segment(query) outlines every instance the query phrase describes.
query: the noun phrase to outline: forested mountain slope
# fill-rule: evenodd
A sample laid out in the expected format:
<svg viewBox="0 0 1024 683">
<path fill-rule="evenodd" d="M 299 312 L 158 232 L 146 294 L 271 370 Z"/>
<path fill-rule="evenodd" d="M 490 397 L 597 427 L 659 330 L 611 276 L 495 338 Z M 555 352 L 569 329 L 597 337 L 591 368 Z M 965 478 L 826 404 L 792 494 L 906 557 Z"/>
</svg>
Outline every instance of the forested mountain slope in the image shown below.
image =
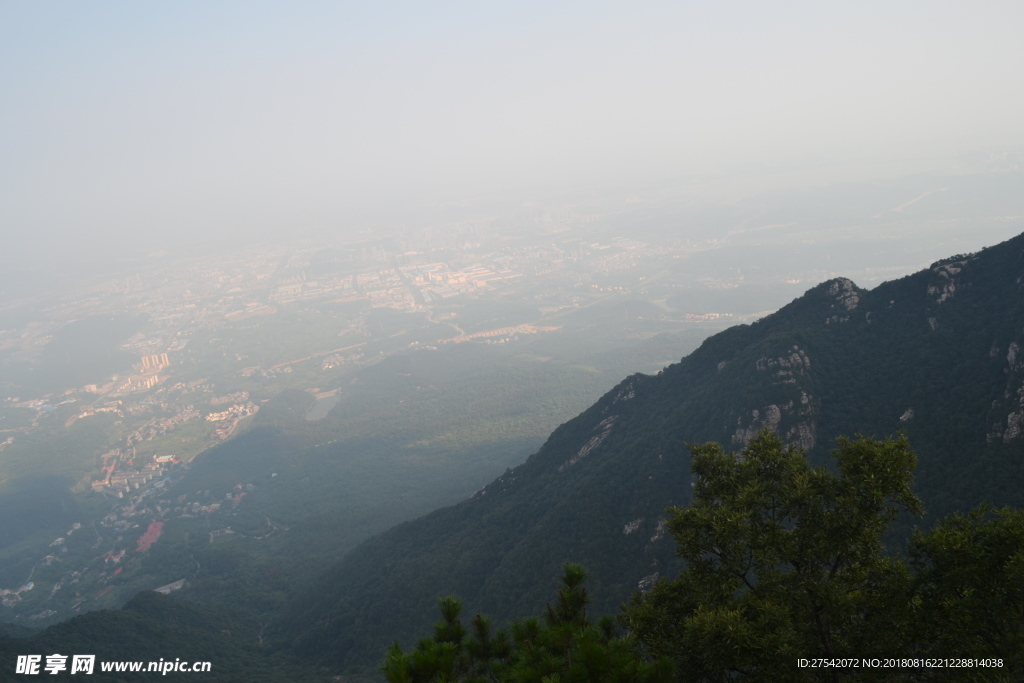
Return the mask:
<svg viewBox="0 0 1024 683">
<path fill-rule="evenodd" d="M 157 676 L 166 681 L 198 680 L 216 682 L 281 683 L 330 681 L 332 677 L 325 672 L 271 652 L 263 644 L 263 625 L 249 614 L 222 607 L 201 606 L 151 591 L 143 591 L 118 610 L 104 610 L 86 613 L 26 637 L 20 631 L 6 638 L 0 629 L 0 681 L 33 681 L 49 674 L 44 668 L 50 655 L 64 655 L 66 668 L 60 676 L 75 678 L 86 673 L 70 674 L 71 655 L 95 655 L 93 675 L 99 680 L 111 682 L 130 682 Z M 150 662 L 178 662 L 210 662 L 209 671 L 200 671 L 147 673 L 104 671 L 102 663 L 141 662 L 146 672 Z M 41 655 L 39 672 L 16 674 L 16 660 L 23 655 Z"/>
<path fill-rule="evenodd" d="M 565 561 L 580 562 L 590 570 L 595 612 L 611 612 L 643 583 L 676 571 L 673 544 L 663 531 L 664 507 L 690 502 L 689 443 L 715 440 L 735 449 L 766 425 L 810 452 L 813 461 L 823 462 L 837 435 L 858 433 L 881 436 L 904 430 L 919 458 L 916 489 L 932 518 L 985 501 L 1021 506 L 1024 498 L 1024 235 L 978 253 L 944 259 L 926 270 L 867 291 L 842 278 L 823 283 L 774 314 L 751 325 L 734 327 L 706 340 L 698 350 L 655 376 L 630 376 L 581 415 L 558 428 L 536 454 L 461 503 L 401 525 L 363 543 L 308 592 L 294 599 L 275 634 L 294 643 L 295 652 L 337 666 L 373 665 L 393 638 L 409 640 L 425 632 L 434 618 L 436 597 L 453 593 L 463 597 L 468 611 L 490 612 L 499 622 L 541 610 Z"/>
</svg>

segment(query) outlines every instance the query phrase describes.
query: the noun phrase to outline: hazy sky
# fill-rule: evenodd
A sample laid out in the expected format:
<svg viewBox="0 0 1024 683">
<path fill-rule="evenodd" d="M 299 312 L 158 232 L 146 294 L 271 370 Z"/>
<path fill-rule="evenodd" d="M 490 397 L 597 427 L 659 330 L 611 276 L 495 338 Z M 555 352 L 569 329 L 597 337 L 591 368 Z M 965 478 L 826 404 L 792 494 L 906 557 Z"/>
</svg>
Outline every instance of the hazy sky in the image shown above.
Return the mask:
<svg viewBox="0 0 1024 683">
<path fill-rule="evenodd" d="M 355 209 L 457 198 L 479 192 L 624 181 L 717 170 L 723 167 L 935 157 L 1024 142 L 1023 2 L 794 2 L 435 2 L 0 2 L 0 229 L 9 262 L 29 263 L 110 249 L 119 240 L 149 243 L 208 235 L 348 225 Z"/>
</svg>

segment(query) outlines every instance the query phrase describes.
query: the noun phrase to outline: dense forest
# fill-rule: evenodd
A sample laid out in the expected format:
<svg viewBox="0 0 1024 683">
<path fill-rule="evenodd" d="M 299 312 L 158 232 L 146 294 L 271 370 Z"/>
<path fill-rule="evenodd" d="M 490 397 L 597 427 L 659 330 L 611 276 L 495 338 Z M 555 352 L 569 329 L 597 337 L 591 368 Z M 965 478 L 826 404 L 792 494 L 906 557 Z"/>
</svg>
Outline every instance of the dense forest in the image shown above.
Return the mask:
<svg viewBox="0 0 1024 683">
<path fill-rule="evenodd" d="M 804 450 L 783 444 L 778 435 L 763 429 L 740 453 L 729 453 L 715 442 L 693 447 L 694 499 L 690 506 L 667 510 L 667 527 L 686 566 L 680 576 L 636 591 L 617 621 L 627 629 L 620 635 L 609 615 L 595 624 L 588 618 L 584 569 L 568 563 L 558 592 L 543 616 L 516 620 L 509 628 L 495 630 L 490 619 L 477 613 L 467 630 L 460 617 L 461 604 L 452 596 L 439 600 L 441 615 L 432 638 L 422 638 L 410 653 L 393 643 L 381 667 L 389 683 L 517 681 L 690 681 L 997 680 L 1016 681 L 1024 671 L 1024 510 L 979 507 L 967 515 L 953 514 L 927 532 L 916 531 L 906 544 L 908 558 L 886 552 L 881 535 L 901 513 L 922 514 L 923 506 L 910 487 L 916 460 L 906 440 L 839 439 L 833 469 L 809 466 Z"/>
</svg>

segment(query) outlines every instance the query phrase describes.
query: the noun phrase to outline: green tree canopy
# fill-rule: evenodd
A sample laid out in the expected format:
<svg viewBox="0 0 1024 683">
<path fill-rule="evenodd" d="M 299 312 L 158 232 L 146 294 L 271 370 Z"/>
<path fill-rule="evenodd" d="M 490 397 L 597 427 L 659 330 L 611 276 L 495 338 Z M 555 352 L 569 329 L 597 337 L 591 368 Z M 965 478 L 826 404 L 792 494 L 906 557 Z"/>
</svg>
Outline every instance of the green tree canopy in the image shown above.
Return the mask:
<svg viewBox="0 0 1024 683">
<path fill-rule="evenodd" d="M 881 537 L 900 514 L 921 514 L 922 505 L 910 488 L 915 459 L 905 438 L 879 440 L 863 437 L 838 439 L 834 469 L 811 467 L 802 449 L 785 445 L 776 434 L 763 430 L 740 453 L 728 453 L 715 443 L 691 447 L 695 494 L 689 507 L 668 509 L 668 525 L 686 567 L 677 580 L 661 579 L 648 593 L 637 593 L 620 618 L 629 635 L 616 638 L 610 618 L 593 625 L 587 615 L 586 574 L 580 566 L 567 565 L 558 594 L 543 619 L 530 618 L 493 633 L 489 619 L 476 615 L 468 631 L 459 620 L 461 607 L 454 597 L 440 600 L 442 617 L 433 635 L 407 654 L 395 643 L 381 668 L 392 683 L 436 681 L 678 681 L 1019 680 L 1024 672 L 1024 511 L 982 507 L 969 514 L 949 516 L 928 532 L 915 531 L 907 546 L 908 557 L 887 552 Z M 811 667 L 800 662 L 827 662 L 841 666 Z M 870 667 L 870 659 L 889 664 Z"/>
<path fill-rule="evenodd" d="M 1002 671 L 1009 680 L 1019 680 L 1024 673 L 1024 511 L 1008 508 L 994 509 L 982 506 L 966 515 L 955 514 L 948 517 L 927 533 L 915 532 L 910 545 L 911 563 L 915 571 L 913 597 L 916 614 L 913 633 L 914 649 L 923 656 L 930 657 L 976 658 L 1003 659 Z M 987 680 L 985 671 L 974 672 L 978 679 Z"/>
<path fill-rule="evenodd" d="M 584 584 L 587 574 L 579 565 L 567 564 L 554 605 L 549 604 L 543 621 L 534 617 L 512 623 L 511 636 L 504 629 L 493 633 L 490 618 L 476 614 L 471 623 L 471 632 L 467 632 L 460 619 L 461 604 L 451 596 L 440 600 L 441 620 L 435 624 L 433 638 L 422 639 L 411 653 L 404 653 L 397 642 L 392 645 L 381 668 L 389 683 L 466 682 L 502 681 L 549 683 L 657 683 L 668 681 L 670 666 L 667 661 L 650 663 L 637 656 L 630 638 L 616 637 L 614 620 L 607 616 L 594 625 L 588 618 L 586 608 L 589 598 Z"/>
<path fill-rule="evenodd" d="M 887 650 L 893 600 L 908 584 L 905 564 L 882 553 L 881 534 L 902 511 L 921 513 L 922 505 L 909 488 L 915 459 L 905 439 L 880 441 L 840 439 L 836 456 L 838 474 L 810 466 L 802 450 L 784 445 L 778 435 L 764 430 L 739 454 L 727 453 L 716 443 L 692 447 L 692 469 L 697 478 L 692 505 L 669 510 L 668 527 L 678 543 L 678 554 L 687 562 L 683 575 L 674 582 L 661 581 L 647 594 L 636 595 L 625 620 L 652 654 L 674 658 L 685 680 L 715 680 L 744 675 L 759 679 L 798 680 L 797 659 L 859 657 Z"/>
<path fill-rule="evenodd" d="M 951 516 L 927 533 L 916 532 L 910 543 L 911 563 L 886 552 L 880 538 L 900 513 L 922 513 L 922 505 L 909 488 L 916 459 L 905 439 L 840 438 L 835 452 L 836 472 L 810 466 L 803 450 L 785 445 L 775 433 L 762 431 L 739 453 L 727 453 L 716 443 L 693 447 L 694 499 L 688 508 L 669 508 L 668 527 L 687 566 L 677 581 L 660 580 L 649 593 L 637 593 L 621 618 L 647 654 L 672 659 L 679 681 L 767 680 L 1014 680 L 1024 669 L 1024 512 L 982 508 L 967 516 Z M 864 669 L 864 658 L 961 658 L 999 664 L 952 669 L 918 666 Z M 799 660 L 845 660 L 853 664 L 838 668 L 800 667 Z"/>
</svg>

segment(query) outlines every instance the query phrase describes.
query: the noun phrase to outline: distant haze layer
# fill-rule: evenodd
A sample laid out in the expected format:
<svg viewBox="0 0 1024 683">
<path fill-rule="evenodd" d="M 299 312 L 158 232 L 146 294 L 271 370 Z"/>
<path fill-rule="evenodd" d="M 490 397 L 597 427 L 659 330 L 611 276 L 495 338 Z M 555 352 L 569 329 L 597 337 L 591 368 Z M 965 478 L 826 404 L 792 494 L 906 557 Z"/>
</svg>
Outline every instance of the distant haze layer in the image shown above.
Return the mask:
<svg viewBox="0 0 1024 683">
<path fill-rule="evenodd" d="M 912 2 L 901 3 L 612 3 L 327 3 L 222 2 L 65 4 L 7 3 L 0 5 L 0 215 L 5 251 L 23 265 L 150 251 L 170 242 L 213 240 L 228 242 L 280 234 L 337 231 L 415 220 L 421 207 L 498 194 L 522 201 L 556 189 L 594 187 L 623 192 L 649 182 L 786 168 L 808 183 L 821 165 L 920 168 L 971 149 L 1021 144 L 1024 101 L 1018 70 L 1024 59 L 1024 4 L 1007 2 Z"/>
</svg>

